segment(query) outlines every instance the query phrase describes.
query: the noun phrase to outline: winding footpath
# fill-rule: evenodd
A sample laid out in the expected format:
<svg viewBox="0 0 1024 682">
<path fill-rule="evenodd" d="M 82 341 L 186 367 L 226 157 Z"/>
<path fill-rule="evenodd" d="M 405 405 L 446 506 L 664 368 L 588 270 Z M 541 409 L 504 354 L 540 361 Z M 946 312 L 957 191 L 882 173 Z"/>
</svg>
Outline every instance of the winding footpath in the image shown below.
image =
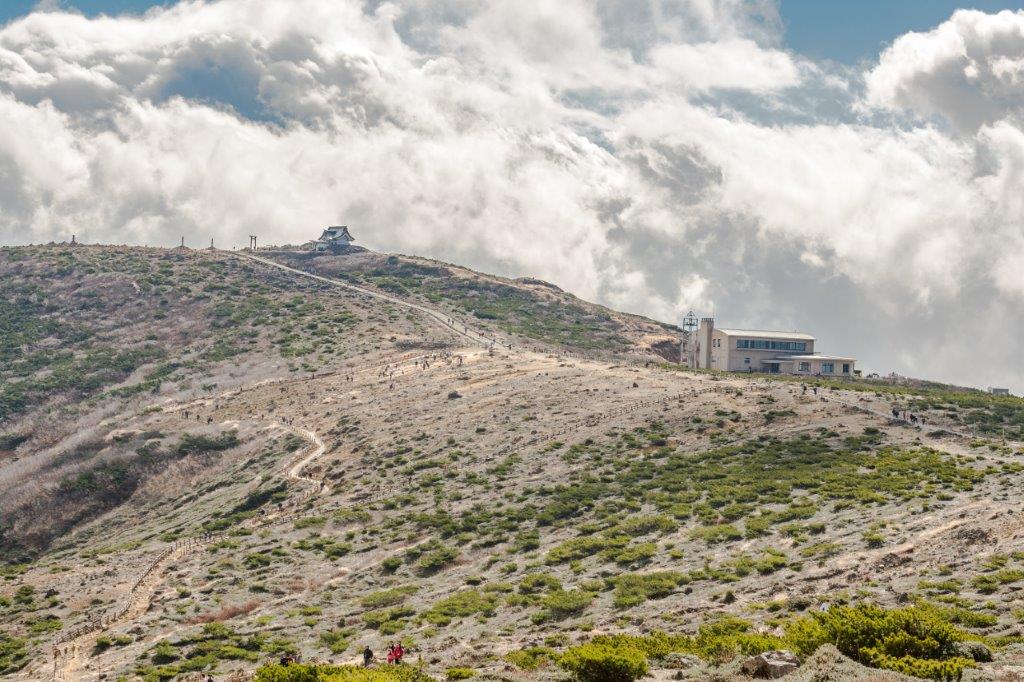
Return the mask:
<svg viewBox="0 0 1024 682">
<path fill-rule="evenodd" d="M 151 606 L 158 587 L 163 581 L 166 573 L 184 559 L 220 536 L 212 534 L 175 541 L 156 557 L 129 591 L 127 601 L 121 609 L 113 614 L 96 616 L 78 627 L 58 637 L 52 646 L 52 666 L 50 678 L 53 682 L 81 682 L 83 668 L 88 668 L 88 659 L 101 636 L 119 626 L 132 622 L 145 614 Z M 310 442 L 313 446 L 309 453 L 303 455 L 284 473 L 287 479 L 309 485 L 309 489 L 297 498 L 290 498 L 282 512 L 262 518 L 256 517 L 247 520 L 243 525 L 259 527 L 296 514 L 301 503 L 326 490 L 326 481 L 303 475 L 303 470 L 323 455 L 326 449 L 322 439 L 314 431 L 303 429 L 287 429 Z"/>
</svg>

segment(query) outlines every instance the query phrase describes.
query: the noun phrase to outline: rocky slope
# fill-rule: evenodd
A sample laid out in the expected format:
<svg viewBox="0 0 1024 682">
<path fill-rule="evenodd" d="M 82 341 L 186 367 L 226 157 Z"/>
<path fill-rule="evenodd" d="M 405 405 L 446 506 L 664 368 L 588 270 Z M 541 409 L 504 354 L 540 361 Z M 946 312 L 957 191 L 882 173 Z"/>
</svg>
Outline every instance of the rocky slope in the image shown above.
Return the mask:
<svg viewBox="0 0 1024 682">
<path fill-rule="evenodd" d="M 565 648 L 607 633 L 724 633 L 776 637 L 795 619 L 842 604 L 915 605 L 986 641 L 998 659 L 968 674 L 1011 679 L 1024 611 L 1024 526 L 1021 511 L 1023 401 L 931 387 L 860 383 L 811 386 L 788 380 L 683 372 L 651 351 L 672 329 L 587 304 L 538 281 L 507 281 L 426 260 L 360 252 L 336 256 L 262 253 L 293 271 L 230 253 L 105 247 L 33 247 L 0 250 L 4 334 L 0 424 L 0 524 L 5 562 L 0 590 L 0 671 L 19 679 L 174 679 L 200 672 L 246 671 L 285 652 L 342 663 L 400 638 L 435 676 L 454 666 L 512 680 L 562 675 L 550 661 Z M 725 647 L 689 670 L 655 666 L 655 677 L 735 678 L 740 651 Z M 824 666 L 843 680 L 854 663 L 820 654 Z M 890 420 L 893 405 L 925 417 L 925 426 Z"/>
</svg>

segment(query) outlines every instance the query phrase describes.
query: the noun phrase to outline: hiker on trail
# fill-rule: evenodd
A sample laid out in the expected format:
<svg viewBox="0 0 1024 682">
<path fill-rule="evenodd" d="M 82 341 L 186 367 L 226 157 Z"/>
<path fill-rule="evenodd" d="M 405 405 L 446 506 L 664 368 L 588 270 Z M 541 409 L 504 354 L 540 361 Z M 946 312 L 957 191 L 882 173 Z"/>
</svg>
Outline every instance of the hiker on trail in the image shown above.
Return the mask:
<svg viewBox="0 0 1024 682">
<path fill-rule="evenodd" d="M 807 390 L 807 386 L 806 385 L 802 385 L 802 394 L 806 394 Z"/>
<path fill-rule="evenodd" d="M 363 667 L 369 667 L 370 663 L 374 657 L 373 653 L 368 644 L 364 649 L 362 654 L 363 658 Z"/>
<path fill-rule="evenodd" d="M 813 391 L 814 395 L 817 395 L 818 393 L 818 389 L 815 385 L 815 387 L 813 387 Z"/>
<path fill-rule="evenodd" d="M 394 643 L 388 645 L 387 661 L 388 665 L 396 663 L 396 648 Z"/>
<path fill-rule="evenodd" d="M 405 651 L 400 641 L 395 644 L 395 663 L 400 665 L 405 652 Z"/>
<path fill-rule="evenodd" d="M 897 408 L 893 407 L 891 410 L 892 415 L 894 419 L 898 419 L 899 417 L 899 411 Z"/>
</svg>

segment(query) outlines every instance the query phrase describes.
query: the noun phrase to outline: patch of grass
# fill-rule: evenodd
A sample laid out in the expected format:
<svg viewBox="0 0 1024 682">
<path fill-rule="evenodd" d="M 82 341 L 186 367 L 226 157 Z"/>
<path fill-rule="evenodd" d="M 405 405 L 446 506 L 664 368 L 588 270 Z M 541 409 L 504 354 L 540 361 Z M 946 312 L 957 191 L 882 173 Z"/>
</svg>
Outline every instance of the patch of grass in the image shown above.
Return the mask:
<svg viewBox="0 0 1024 682">
<path fill-rule="evenodd" d="M 428 611 L 423 614 L 423 618 L 429 623 L 440 626 L 449 626 L 454 619 L 468 617 L 479 614 L 484 617 L 493 616 L 499 600 L 495 595 L 474 589 L 465 589 L 435 603 Z"/>
<path fill-rule="evenodd" d="M 649 599 L 660 599 L 674 593 L 679 586 L 689 581 L 686 575 L 675 571 L 661 571 L 641 574 L 635 573 L 628 573 L 617 576 L 612 579 L 615 586 L 613 603 L 616 608 L 626 608 L 639 605 Z"/>
</svg>

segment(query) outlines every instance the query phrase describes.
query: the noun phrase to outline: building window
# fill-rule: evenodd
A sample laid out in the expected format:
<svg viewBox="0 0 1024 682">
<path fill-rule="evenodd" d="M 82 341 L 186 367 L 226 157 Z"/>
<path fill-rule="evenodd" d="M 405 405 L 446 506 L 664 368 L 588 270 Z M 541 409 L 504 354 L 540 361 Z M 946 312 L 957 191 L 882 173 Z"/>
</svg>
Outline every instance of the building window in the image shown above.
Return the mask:
<svg viewBox="0 0 1024 682">
<path fill-rule="evenodd" d="M 744 360 L 744 364 L 750 364 L 751 362 L 751 358 L 749 357 L 745 357 Z"/>
<path fill-rule="evenodd" d="M 804 372 L 809 372 L 810 370 L 810 363 L 808 362 L 800 362 L 799 365 L 799 371 Z"/>
<path fill-rule="evenodd" d="M 770 350 L 796 352 L 806 352 L 807 348 L 806 342 L 784 341 L 772 341 L 760 339 L 739 339 L 735 348 L 739 349 Z"/>
<path fill-rule="evenodd" d="M 821 365 L 821 373 L 829 374 L 834 373 L 834 363 L 830 362 L 823 362 Z"/>
<path fill-rule="evenodd" d="M 845 374 L 849 374 L 850 372 L 850 364 L 848 363 L 843 363 L 843 373 Z"/>
</svg>

